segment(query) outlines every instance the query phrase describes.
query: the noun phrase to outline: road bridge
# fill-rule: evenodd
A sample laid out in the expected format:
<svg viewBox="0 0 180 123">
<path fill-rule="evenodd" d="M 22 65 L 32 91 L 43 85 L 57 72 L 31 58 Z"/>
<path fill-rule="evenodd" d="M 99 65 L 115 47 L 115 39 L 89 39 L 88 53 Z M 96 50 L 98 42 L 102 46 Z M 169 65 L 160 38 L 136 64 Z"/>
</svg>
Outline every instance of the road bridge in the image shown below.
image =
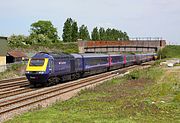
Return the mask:
<svg viewBox="0 0 180 123">
<path fill-rule="evenodd" d="M 80 53 L 103 53 L 118 52 L 116 53 L 123 52 L 156 52 L 161 48 L 165 47 L 166 45 L 166 41 L 161 38 L 133 38 L 127 41 L 78 41 L 78 44 Z"/>
</svg>

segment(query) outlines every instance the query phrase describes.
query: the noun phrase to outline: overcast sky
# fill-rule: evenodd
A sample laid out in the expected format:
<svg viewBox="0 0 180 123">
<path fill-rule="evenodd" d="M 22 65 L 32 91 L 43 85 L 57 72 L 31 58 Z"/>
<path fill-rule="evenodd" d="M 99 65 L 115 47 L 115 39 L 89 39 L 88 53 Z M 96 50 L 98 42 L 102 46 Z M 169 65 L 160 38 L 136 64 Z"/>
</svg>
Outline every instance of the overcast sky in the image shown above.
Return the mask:
<svg viewBox="0 0 180 123">
<path fill-rule="evenodd" d="M 66 19 L 70 17 L 78 22 L 79 26 L 83 24 L 87 25 L 90 31 L 92 31 L 92 28 L 96 26 L 100 27 L 101 26 L 107 28 L 107 27 L 119 29 L 128 33 L 130 37 L 163 37 L 163 39 L 175 44 L 180 44 L 180 0 L 0 0 L 0 36 L 9 36 L 13 34 L 20 34 L 29 35 L 30 25 L 34 22 L 41 20 L 50 20 L 53 24 L 58 30 L 60 36 L 62 35 L 62 31 L 63 25 Z"/>
</svg>

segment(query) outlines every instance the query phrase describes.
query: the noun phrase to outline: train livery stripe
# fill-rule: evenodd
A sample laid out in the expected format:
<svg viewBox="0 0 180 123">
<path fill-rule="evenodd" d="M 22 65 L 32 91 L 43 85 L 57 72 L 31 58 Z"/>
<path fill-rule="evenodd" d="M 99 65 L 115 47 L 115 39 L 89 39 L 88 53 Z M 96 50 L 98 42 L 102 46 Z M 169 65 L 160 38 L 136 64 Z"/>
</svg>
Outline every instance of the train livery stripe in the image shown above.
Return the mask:
<svg viewBox="0 0 180 123">
<path fill-rule="evenodd" d="M 45 61 L 43 66 L 29 66 L 31 58 L 30 60 L 29 58 L 28 64 L 26 70 L 27 71 L 46 71 L 46 70 L 48 63 L 48 58 L 45 58 Z"/>
</svg>

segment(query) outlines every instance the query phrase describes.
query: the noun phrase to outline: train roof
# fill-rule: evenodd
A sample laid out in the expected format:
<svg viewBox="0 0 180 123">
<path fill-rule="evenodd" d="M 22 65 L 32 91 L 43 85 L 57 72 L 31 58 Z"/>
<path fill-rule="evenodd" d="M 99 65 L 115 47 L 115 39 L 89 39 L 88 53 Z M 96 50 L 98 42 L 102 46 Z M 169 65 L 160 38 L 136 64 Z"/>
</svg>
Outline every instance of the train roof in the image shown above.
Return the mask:
<svg viewBox="0 0 180 123">
<path fill-rule="evenodd" d="M 110 55 L 104 54 L 97 54 L 89 53 L 87 54 L 81 54 L 82 56 L 86 58 L 91 57 L 108 57 Z"/>
<path fill-rule="evenodd" d="M 110 56 L 124 56 L 124 54 L 110 54 Z"/>
<path fill-rule="evenodd" d="M 59 52 L 60 53 L 56 52 L 58 53 L 52 52 L 48 54 L 50 55 L 54 58 L 68 58 L 66 57 L 70 58 L 72 58 L 74 57 L 70 54 Z"/>
<path fill-rule="evenodd" d="M 49 58 L 51 56 L 54 58 L 66 58 L 64 57 L 68 58 L 66 57 L 71 58 L 72 58 L 74 57 L 70 54 L 68 54 L 60 52 L 38 52 L 40 53 L 36 53 L 32 58 Z"/>
<path fill-rule="evenodd" d="M 75 58 L 82 58 L 82 55 L 78 54 L 70 54 Z"/>
<path fill-rule="evenodd" d="M 32 58 L 49 58 L 49 57 L 48 53 L 42 52 L 38 52 L 40 53 L 36 53 L 33 57 L 32 55 Z"/>
</svg>

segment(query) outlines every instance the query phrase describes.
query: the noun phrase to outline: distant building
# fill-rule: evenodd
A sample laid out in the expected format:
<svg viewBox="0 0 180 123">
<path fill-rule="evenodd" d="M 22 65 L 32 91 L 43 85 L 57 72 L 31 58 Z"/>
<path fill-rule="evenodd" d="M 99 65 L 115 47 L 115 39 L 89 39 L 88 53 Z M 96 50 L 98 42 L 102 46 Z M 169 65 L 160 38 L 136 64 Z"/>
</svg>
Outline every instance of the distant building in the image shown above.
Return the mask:
<svg viewBox="0 0 180 123">
<path fill-rule="evenodd" d="M 7 63 L 11 63 L 24 61 L 28 59 L 26 54 L 20 51 L 11 51 L 7 53 Z"/>
<path fill-rule="evenodd" d="M 6 63 L 6 57 L 8 44 L 7 41 L 7 37 L 1 37 L 0 35 L 0 72 L 4 71 L 5 69 L 6 71 L 6 65 L 5 67 Z"/>
</svg>

